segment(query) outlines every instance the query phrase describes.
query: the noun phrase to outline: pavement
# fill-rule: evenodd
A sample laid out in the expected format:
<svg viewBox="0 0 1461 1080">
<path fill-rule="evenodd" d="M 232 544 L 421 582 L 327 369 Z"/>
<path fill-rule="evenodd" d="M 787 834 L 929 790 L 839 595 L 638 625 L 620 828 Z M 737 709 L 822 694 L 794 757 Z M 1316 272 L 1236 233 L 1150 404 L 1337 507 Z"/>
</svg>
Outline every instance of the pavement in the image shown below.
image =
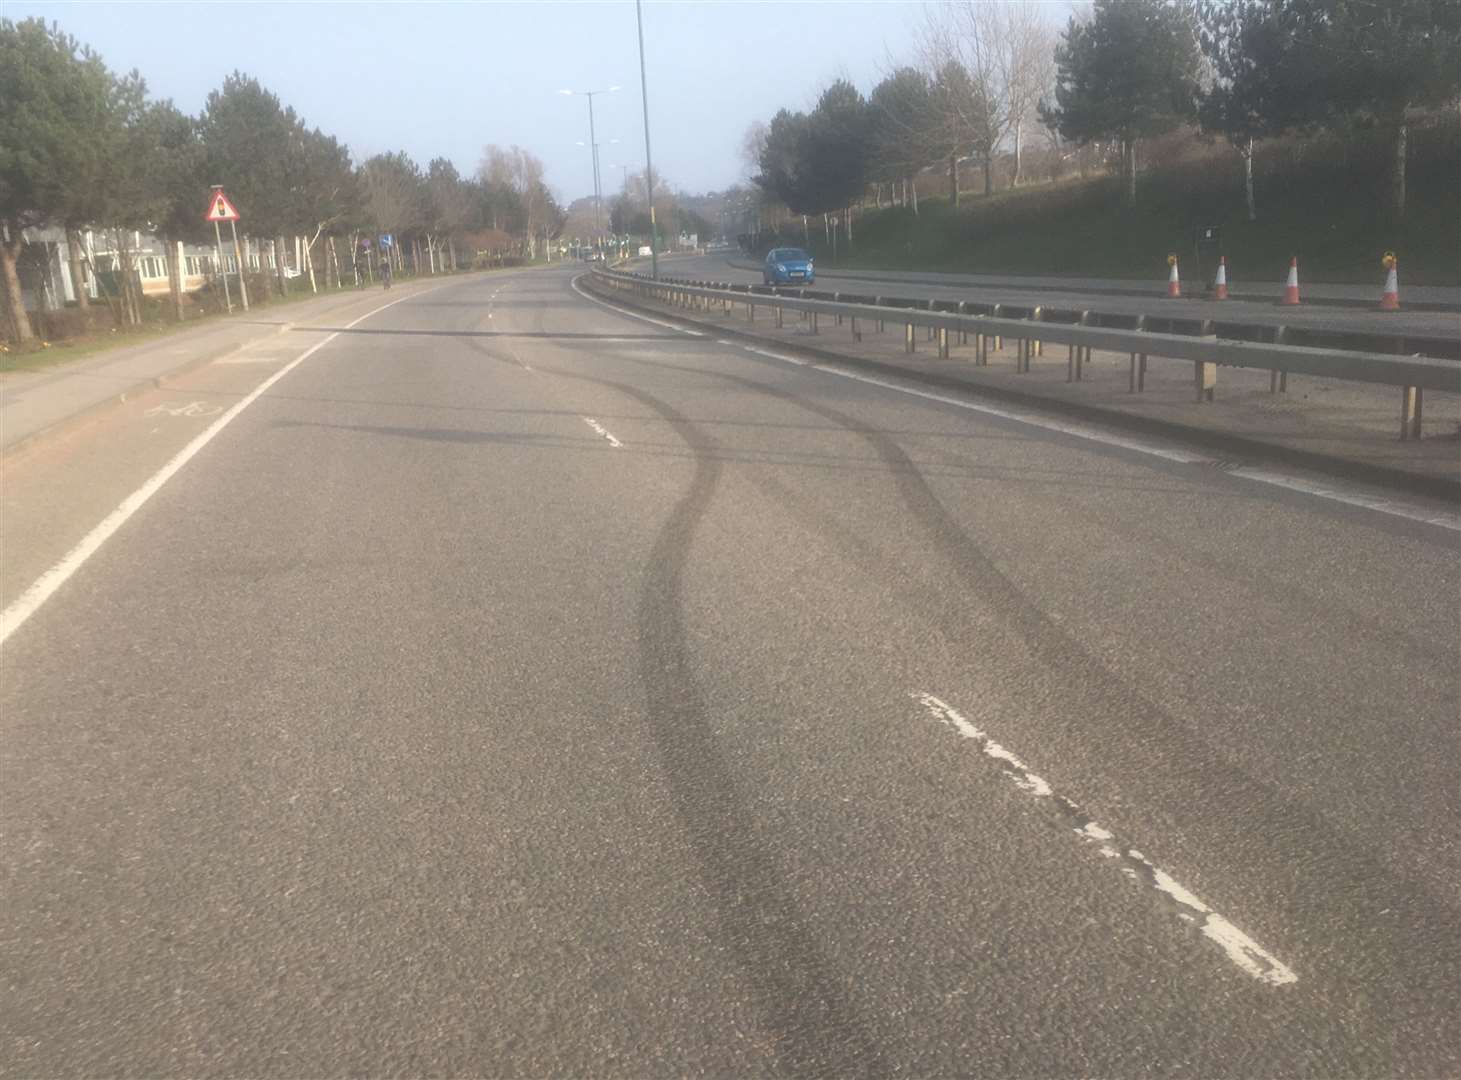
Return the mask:
<svg viewBox="0 0 1461 1080">
<path fill-rule="evenodd" d="M 38 435 L 115 404 L 191 367 L 211 362 L 266 341 L 270 335 L 287 331 L 295 321 L 355 303 L 354 294 L 345 291 L 285 306 L 266 306 L 172 332 L 158 340 L 107 350 L 87 359 L 29 370 L 0 373 L 0 452 L 13 450 Z M 419 282 L 405 282 L 399 287 L 407 292 L 426 286 Z"/>
<path fill-rule="evenodd" d="M 1245 286 L 1232 290 L 1235 296 L 1258 296 L 1217 302 L 1189 292 L 1182 299 L 1167 299 L 1164 281 L 1153 282 L 1145 292 L 1135 291 L 1130 281 L 1120 293 L 1111 291 L 1112 280 L 973 276 L 912 272 L 834 269 L 817 267 L 817 289 L 858 293 L 993 302 L 1030 307 L 1036 306 L 1198 320 L 1213 320 L 1269 327 L 1285 326 L 1312 331 L 1343 331 L 1368 334 L 1461 339 L 1461 313 L 1456 310 L 1413 310 L 1404 304 L 1398 313 L 1313 302 L 1319 295 L 1314 289 L 1303 293 L 1311 302 L 1295 306 L 1278 305 L 1282 282 L 1273 289 L 1272 299 Z M 712 253 L 666 261 L 665 272 L 692 278 L 759 284 L 762 279 L 759 263 L 747 261 L 744 256 Z M 1349 297 L 1357 286 L 1324 286 Z M 1448 298 L 1458 290 L 1432 287 Z M 1376 307 L 1379 299 L 1378 288 L 1370 291 Z"/>
<path fill-rule="evenodd" d="M 1461 1073 L 1460 754 L 1456 721 L 1461 531 L 1423 500 L 1357 505 L 1351 485 L 1304 488 L 1233 473 L 1145 438 L 982 411 L 976 398 L 862 381 L 591 302 L 563 269 L 457 279 L 387 300 L 377 292 L 189 372 L 6 456 L 0 570 L 0 1072 L 7 1076 L 1193 1076 L 1439 1077 Z"/>
</svg>

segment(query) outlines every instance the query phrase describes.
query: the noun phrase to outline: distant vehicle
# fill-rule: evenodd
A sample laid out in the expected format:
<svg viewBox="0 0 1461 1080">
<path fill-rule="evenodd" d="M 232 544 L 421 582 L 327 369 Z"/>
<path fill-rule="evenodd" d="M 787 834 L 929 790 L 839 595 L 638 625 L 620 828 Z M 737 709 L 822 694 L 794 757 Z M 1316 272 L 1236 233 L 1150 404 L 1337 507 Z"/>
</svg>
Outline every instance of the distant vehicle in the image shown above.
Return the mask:
<svg viewBox="0 0 1461 1080">
<path fill-rule="evenodd" d="M 763 267 L 763 284 L 771 285 L 796 283 L 801 284 L 810 284 L 815 282 L 813 259 L 805 250 L 796 248 L 773 248 L 767 254 Z"/>
</svg>

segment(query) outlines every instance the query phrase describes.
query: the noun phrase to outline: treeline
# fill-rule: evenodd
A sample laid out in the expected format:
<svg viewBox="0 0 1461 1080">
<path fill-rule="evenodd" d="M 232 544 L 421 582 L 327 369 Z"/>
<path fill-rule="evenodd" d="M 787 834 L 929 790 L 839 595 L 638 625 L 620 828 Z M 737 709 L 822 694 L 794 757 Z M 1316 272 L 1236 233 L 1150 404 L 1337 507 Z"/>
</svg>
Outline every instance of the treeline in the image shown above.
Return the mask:
<svg viewBox="0 0 1461 1080">
<path fill-rule="evenodd" d="M 124 324 L 140 321 L 142 308 L 131 233 L 152 233 L 164 241 L 175 314 L 182 318 L 182 268 L 177 265 L 177 242 L 212 243 L 203 219 L 211 184 L 222 184 L 243 217 L 241 227 L 256 248 L 273 249 L 275 273 L 269 287 L 285 292 L 285 237 L 298 237 L 303 273 L 320 266 L 329 285 L 342 271 L 335 240 L 342 239 L 348 261 L 361 234 L 391 233 L 397 241 L 393 257 L 433 271 L 457 266 L 457 242 L 474 233 L 502 252 L 530 256 L 557 233 L 563 214 L 543 180 L 542 162 L 520 148 L 487 147 L 477 176 L 464 179 L 449 160 L 436 157 L 423 169 L 405 153 L 386 153 L 356 164 L 345 144 L 309 124 L 251 76 L 235 72 L 210 94 L 200 115 L 188 116 L 169 101 L 152 100 L 140 73 L 112 73 L 98 55 L 52 24 L 0 19 L 0 282 L 16 341 L 33 336 L 22 299 L 18 266 L 28 228 L 64 229 L 71 257 L 70 276 L 80 305 L 88 304 L 80 233 L 104 229 L 121 264 L 115 301 Z"/>
<path fill-rule="evenodd" d="M 866 97 L 845 79 L 828 86 L 809 113 L 784 109 L 747 132 L 743 151 L 763 195 L 798 216 L 843 214 L 850 242 L 853 206 L 888 197 L 917 208 L 917 175 L 946 165 L 949 197 L 958 204 L 960 163 L 972 160 L 982 169 L 984 193 L 992 192 L 995 155 L 1008 156 L 1010 185 L 1020 185 L 1027 142 L 1036 132 L 1057 155 L 1093 149 L 1119 162 L 1127 204 L 1136 205 L 1142 143 L 1183 127 L 1228 140 L 1246 160 L 1248 215 L 1257 215 L 1252 166 L 1255 142 L 1291 133 L 1382 128 L 1393 146 L 1389 204 L 1396 217 L 1404 215 L 1408 126 L 1417 111 L 1455 103 L 1461 84 L 1461 4 L 1442 0 L 1096 0 L 1057 33 L 1042 20 L 1038 4 L 1022 0 L 953 0 L 928 7 L 912 59 L 883 78 Z"/>
</svg>

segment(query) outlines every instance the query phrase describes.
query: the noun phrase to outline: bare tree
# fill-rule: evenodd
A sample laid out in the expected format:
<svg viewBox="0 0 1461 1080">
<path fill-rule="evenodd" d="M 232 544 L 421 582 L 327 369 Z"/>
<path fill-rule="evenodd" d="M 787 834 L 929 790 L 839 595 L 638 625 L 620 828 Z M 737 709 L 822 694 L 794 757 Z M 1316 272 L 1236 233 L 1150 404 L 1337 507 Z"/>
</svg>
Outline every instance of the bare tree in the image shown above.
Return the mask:
<svg viewBox="0 0 1461 1080">
<path fill-rule="evenodd" d="M 1041 7 L 1032 0 L 951 0 L 927 7 L 919 44 L 920 60 L 931 75 L 948 70 L 947 65 L 953 60 L 964 70 L 966 91 L 955 96 L 960 103 L 959 129 L 974 134 L 982 145 L 967 145 L 963 148 L 983 158 L 986 194 L 991 193 L 993 155 L 1000 146 L 1009 146 L 1013 160 L 1013 183 L 1019 183 L 1027 132 L 1037 121 L 1037 105 L 1049 93 L 1055 78 L 1054 52 L 1056 36 Z"/>
<path fill-rule="evenodd" d="M 977 0 L 960 0 L 926 7 L 924 24 L 919 37 L 918 51 L 923 67 L 934 80 L 943 72 L 946 85 L 958 87 L 958 92 L 940 94 L 941 128 L 958 132 L 956 155 L 961 149 L 980 157 L 983 166 L 985 195 L 992 193 L 993 153 L 1004 138 L 1008 122 L 997 43 L 998 29 L 992 3 L 982 3 Z M 962 70 L 962 78 L 951 79 L 955 67 Z M 971 145 L 964 140 L 972 138 L 979 145 Z"/>
<path fill-rule="evenodd" d="M 1054 57 L 1056 34 L 1037 4 L 1022 0 L 1018 2 L 985 5 L 989 10 L 989 21 L 996 34 L 995 55 L 1004 94 L 1005 113 L 1013 160 L 1011 185 L 1018 185 L 1022 177 L 1022 155 L 1026 130 L 1038 123 L 1037 106 L 1042 97 L 1047 96 L 1055 83 L 1056 69 Z"/>
</svg>

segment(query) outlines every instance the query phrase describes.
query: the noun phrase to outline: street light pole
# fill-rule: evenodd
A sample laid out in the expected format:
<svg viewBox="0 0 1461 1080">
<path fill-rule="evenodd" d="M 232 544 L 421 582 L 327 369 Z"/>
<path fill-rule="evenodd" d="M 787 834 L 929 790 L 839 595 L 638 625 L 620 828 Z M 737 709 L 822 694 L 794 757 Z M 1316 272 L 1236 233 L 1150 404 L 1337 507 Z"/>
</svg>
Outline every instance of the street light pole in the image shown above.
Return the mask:
<svg viewBox="0 0 1461 1080">
<path fill-rule="evenodd" d="M 595 239 L 601 232 L 601 195 L 599 175 L 598 148 L 596 137 L 593 104 L 593 93 L 588 94 L 590 126 L 590 139 L 595 209 Z"/>
<path fill-rule="evenodd" d="M 651 226 L 651 268 L 652 278 L 657 279 L 657 225 L 653 200 L 653 176 L 647 96 L 647 80 L 645 70 L 643 35 L 642 6 L 641 0 L 636 0 L 636 9 L 641 77 L 641 84 L 646 154 L 646 184 Z"/>
<path fill-rule="evenodd" d="M 619 90 L 620 86 L 616 85 L 607 88 L 594 90 L 581 90 L 563 89 L 558 93 L 569 96 L 576 95 L 588 97 L 590 126 L 590 146 L 593 178 L 593 191 L 595 214 L 595 234 L 601 233 L 601 189 L 598 148 L 595 136 L 595 121 L 593 105 L 594 96 Z"/>
</svg>

